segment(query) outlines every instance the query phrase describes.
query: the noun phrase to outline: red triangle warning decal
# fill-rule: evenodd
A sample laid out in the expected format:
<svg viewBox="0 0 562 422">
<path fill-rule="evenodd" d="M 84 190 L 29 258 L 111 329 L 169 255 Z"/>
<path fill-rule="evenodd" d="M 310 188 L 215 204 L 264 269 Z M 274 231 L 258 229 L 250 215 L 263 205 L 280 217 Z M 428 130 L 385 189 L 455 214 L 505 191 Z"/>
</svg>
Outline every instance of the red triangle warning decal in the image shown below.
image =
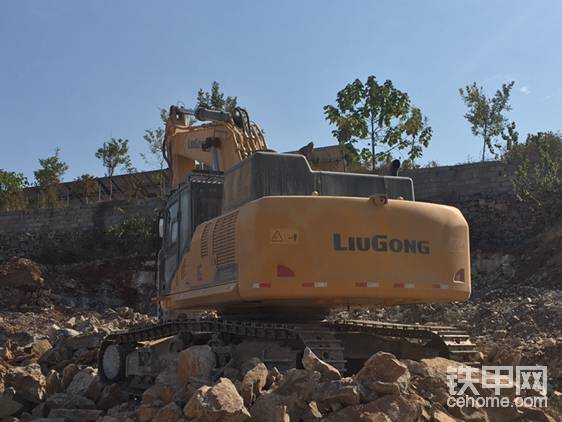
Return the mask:
<svg viewBox="0 0 562 422">
<path fill-rule="evenodd" d="M 283 240 L 282 236 L 279 230 L 276 230 L 273 234 L 271 240 L 273 242 L 282 242 Z"/>
</svg>

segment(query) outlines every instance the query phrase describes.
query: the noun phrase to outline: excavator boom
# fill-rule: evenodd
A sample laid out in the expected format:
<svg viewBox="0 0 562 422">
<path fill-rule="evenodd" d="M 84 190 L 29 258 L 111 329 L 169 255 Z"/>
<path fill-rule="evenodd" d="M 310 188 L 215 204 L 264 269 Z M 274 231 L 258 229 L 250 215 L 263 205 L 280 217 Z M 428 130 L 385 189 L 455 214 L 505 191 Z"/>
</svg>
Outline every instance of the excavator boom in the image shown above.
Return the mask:
<svg viewBox="0 0 562 422">
<path fill-rule="evenodd" d="M 260 127 L 249 119 L 248 113 L 243 108 L 237 108 L 231 113 L 200 108 L 194 111 L 176 106 L 171 106 L 166 127 L 166 135 L 163 153 L 168 163 L 171 173 L 171 187 L 175 188 L 186 181 L 186 177 L 193 171 L 202 166 L 216 172 L 224 171 L 246 158 L 256 151 L 267 150 L 265 138 Z M 197 126 L 192 126 L 192 117 L 201 122 L 208 122 Z"/>
</svg>

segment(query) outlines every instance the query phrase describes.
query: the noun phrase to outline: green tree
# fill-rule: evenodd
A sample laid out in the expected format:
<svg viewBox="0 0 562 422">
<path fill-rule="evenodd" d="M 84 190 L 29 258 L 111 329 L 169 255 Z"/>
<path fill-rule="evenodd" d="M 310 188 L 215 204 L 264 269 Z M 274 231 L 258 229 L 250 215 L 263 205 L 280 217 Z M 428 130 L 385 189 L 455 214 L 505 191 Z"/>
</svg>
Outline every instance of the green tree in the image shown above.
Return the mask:
<svg viewBox="0 0 562 422">
<path fill-rule="evenodd" d="M 40 196 L 39 206 L 44 207 L 55 207 L 60 206 L 59 195 L 59 185 L 62 181 L 62 177 L 69 167 L 66 163 L 61 160 L 59 156 L 60 152 L 60 148 L 56 148 L 54 155 L 43 159 L 39 159 L 40 169 L 34 171 L 34 176 L 37 184 L 40 188 L 41 193 Z"/>
<path fill-rule="evenodd" d="M 21 173 L 12 172 L 0 169 L 0 211 L 10 211 L 20 209 L 24 207 L 26 202 L 22 190 L 28 186 L 27 178 Z"/>
<path fill-rule="evenodd" d="M 362 148 L 357 157 L 374 172 L 378 162 L 385 162 L 390 160 L 392 151 L 410 148 L 409 152 L 414 154 L 413 159 L 421 155 L 420 145 L 428 144 L 432 131 L 425 129 L 426 121 L 421 115 L 421 111 L 414 111 L 410 106 L 410 100 L 408 94 L 397 89 L 390 80 L 386 80 L 383 84 L 379 84 L 374 76 L 369 76 L 365 83 L 357 79 L 338 92 L 335 105 L 325 105 L 324 112 L 327 120 L 336 127 L 332 132 L 339 144 L 345 146 L 344 151 L 349 151 L 350 145 L 353 149 L 359 141 L 368 140 L 371 148 Z M 386 150 L 378 151 L 377 146 L 386 146 Z"/>
<path fill-rule="evenodd" d="M 210 92 L 207 92 L 202 89 L 198 90 L 196 108 L 200 107 L 212 109 L 216 110 L 220 110 L 232 113 L 234 109 L 237 105 L 237 97 L 226 96 L 220 90 L 220 86 L 218 82 L 214 81 L 212 84 Z"/>
<path fill-rule="evenodd" d="M 483 86 L 478 87 L 475 81 L 472 85 L 459 89 L 459 93 L 465 104 L 469 110 L 464 116 L 471 125 L 471 129 L 474 136 L 482 137 L 483 142 L 482 157 L 483 162 L 485 159 L 486 148 L 497 158 L 495 148 L 501 148 L 499 140 L 508 128 L 508 120 L 504 113 L 510 111 L 511 107 L 509 103 L 510 94 L 514 84 L 513 80 L 512 82 L 502 84 L 501 89 L 497 90 L 493 97 L 488 98 L 484 92 Z"/>
<path fill-rule="evenodd" d="M 166 163 L 163 152 L 163 148 L 165 136 L 165 125 L 168 118 L 168 112 L 164 109 L 159 109 L 162 125 L 154 129 L 146 129 L 143 138 L 148 144 L 149 154 L 142 153 L 140 154 L 143 160 L 148 164 L 158 169 L 159 171 L 156 179 L 159 186 L 160 195 L 162 198 L 165 194 L 165 185 L 166 179 L 164 170 Z"/>
<path fill-rule="evenodd" d="M 505 143 L 505 149 L 504 154 L 511 150 L 514 145 L 518 144 L 519 137 L 519 133 L 516 129 L 516 124 L 514 121 L 507 125 L 504 131 L 501 136 Z"/>
<path fill-rule="evenodd" d="M 128 146 L 128 140 L 119 138 L 120 139 L 111 138 L 109 142 L 104 142 L 102 147 L 99 148 L 95 154 L 96 158 L 101 160 L 106 170 L 106 175 L 109 179 L 110 189 L 110 199 L 112 198 L 113 188 L 113 176 L 117 168 L 122 167 L 127 170 L 132 168 Z"/>
<path fill-rule="evenodd" d="M 340 143 L 340 150 L 343 166 L 343 172 L 352 171 L 360 171 L 360 156 L 358 152 L 351 143 Z"/>
<path fill-rule="evenodd" d="M 513 145 L 506 155 L 507 161 L 516 165 L 516 169 L 512 182 L 514 193 L 519 200 L 529 202 L 536 206 L 541 206 L 544 197 L 558 191 L 561 185 L 560 172 L 562 168 L 562 137 L 560 133 L 546 132 L 541 132 L 528 135 L 525 143 Z"/>
<path fill-rule="evenodd" d="M 423 116 L 421 110 L 416 107 L 412 107 L 409 118 L 404 123 L 404 136 L 408 151 L 408 159 L 402 164 L 412 168 L 416 168 L 415 160 L 423 155 L 423 148 L 427 148 L 433 133 L 432 129 L 428 124 L 427 118 Z"/>
</svg>

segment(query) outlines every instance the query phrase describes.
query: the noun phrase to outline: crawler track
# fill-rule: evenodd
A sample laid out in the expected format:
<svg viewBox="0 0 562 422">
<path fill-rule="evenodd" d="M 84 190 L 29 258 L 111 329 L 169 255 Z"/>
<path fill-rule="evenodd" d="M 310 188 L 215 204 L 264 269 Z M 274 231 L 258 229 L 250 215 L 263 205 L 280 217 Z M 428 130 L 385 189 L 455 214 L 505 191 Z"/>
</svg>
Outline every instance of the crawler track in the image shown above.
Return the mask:
<svg viewBox="0 0 562 422">
<path fill-rule="evenodd" d="M 263 340 L 289 344 L 301 352 L 308 347 L 318 356 L 342 372 L 346 372 L 346 363 L 347 341 L 342 334 L 353 337 L 359 334 L 383 338 L 404 339 L 413 340 L 430 346 L 440 356 L 465 362 L 472 363 L 473 357 L 477 350 L 466 332 L 450 326 L 441 326 L 385 323 L 373 321 L 351 320 L 324 321 L 319 323 L 301 324 L 268 323 L 252 321 L 238 321 L 219 319 L 185 320 L 162 323 L 157 325 L 111 334 L 104 339 L 100 348 L 98 363 L 101 377 L 107 381 L 104 371 L 104 352 L 111 345 L 117 345 L 126 351 L 131 351 L 141 342 L 156 340 L 180 334 L 206 334 L 215 338 L 220 338 L 227 344 L 230 339 Z M 281 365 L 285 362 L 269 359 L 266 363 L 270 366 Z M 373 353 L 378 350 L 369 350 L 365 352 Z"/>
</svg>

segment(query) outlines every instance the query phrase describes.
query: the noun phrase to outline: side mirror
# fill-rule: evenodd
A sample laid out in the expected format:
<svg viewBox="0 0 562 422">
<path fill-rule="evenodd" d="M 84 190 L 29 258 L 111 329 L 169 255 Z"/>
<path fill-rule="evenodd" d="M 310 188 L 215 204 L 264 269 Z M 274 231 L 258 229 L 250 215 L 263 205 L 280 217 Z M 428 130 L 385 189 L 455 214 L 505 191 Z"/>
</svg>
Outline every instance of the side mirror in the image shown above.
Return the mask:
<svg viewBox="0 0 562 422">
<path fill-rule="evenodd" d="M 158 229 L 159 237 L 162 238 L 164 237 L 165 229 L 165 221 L 163 217 L 160 217 L 158 221 Z"/>
</svg>

